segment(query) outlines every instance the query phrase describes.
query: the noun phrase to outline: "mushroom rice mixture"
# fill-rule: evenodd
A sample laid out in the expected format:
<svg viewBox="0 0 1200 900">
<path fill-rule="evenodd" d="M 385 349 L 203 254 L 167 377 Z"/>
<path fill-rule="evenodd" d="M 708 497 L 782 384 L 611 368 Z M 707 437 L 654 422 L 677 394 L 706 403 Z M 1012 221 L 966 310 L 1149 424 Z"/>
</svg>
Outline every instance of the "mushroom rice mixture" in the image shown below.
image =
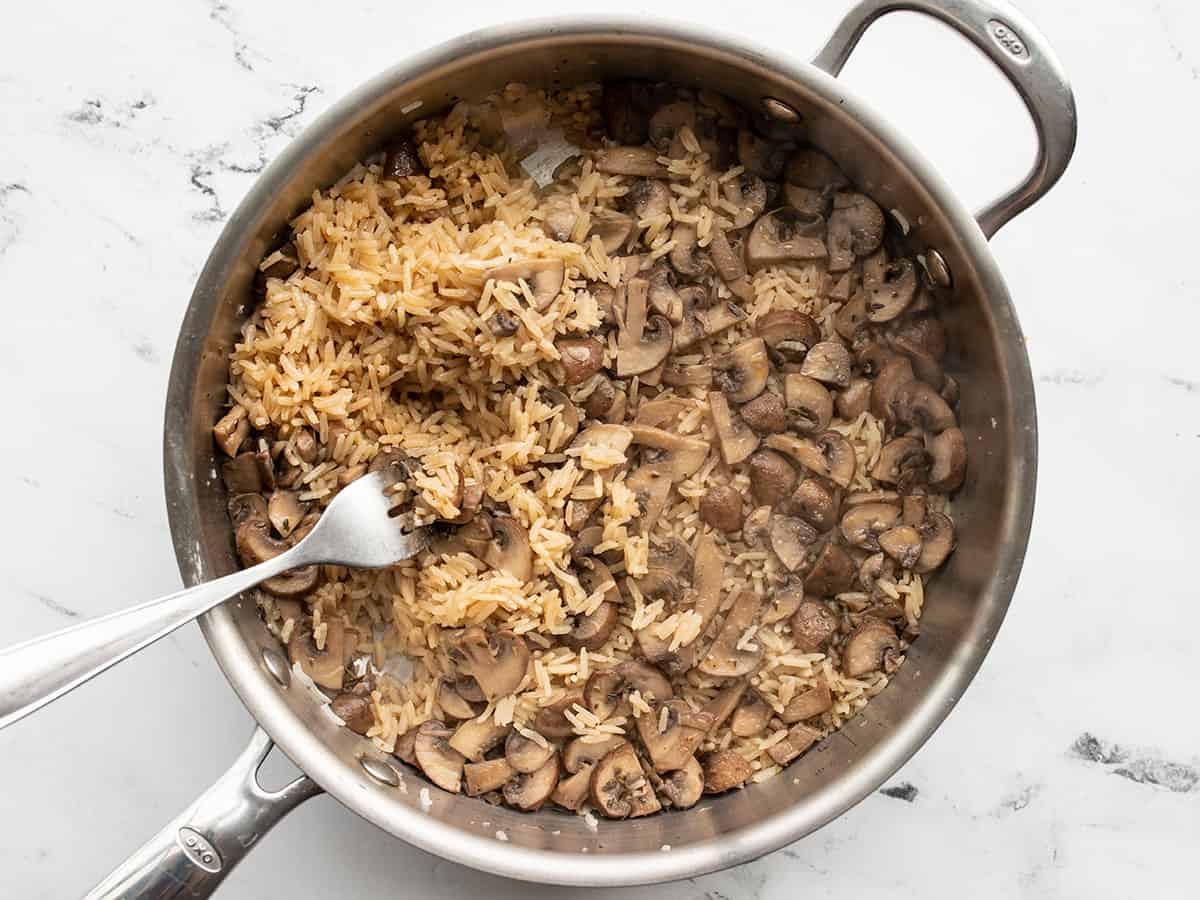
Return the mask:
<svg viewBox="0 0 1200 900">
<path fill-rule="evenodd" d="M 518 87 L 426 120 L 319 193 L 260 267 L 259 299 L 230 360 L 229 410 L 215 427 L 240 557 L 248 566 L 281 552 L 306 534 L 337 491 L 370 470 L 395 471 L 395 500 L 419 522 L 439 522 L 439 539 L 416 559 L 379 571 L 310 566 L 265 582 L 259 604 L 295 666 L 326 692 L 339 719 L 443 788 L 532 811 L 546 804 L 622 819 L 773 777 L 885 688 L 918 633 L 924 578 L 940 566 L 955 544 L 946 498 L 963 480 L 967 450 L 954 413 L 957 386 L 940 368 L 947 344 L 933 292 L 877 204 L 855 190 L 836 163 L 793 131 L 750 114 L 720 95 L 634 81 L 546 94 Z M 524 172 L 551 136 L 580 148 L 540 184 Z"/>
</svg>

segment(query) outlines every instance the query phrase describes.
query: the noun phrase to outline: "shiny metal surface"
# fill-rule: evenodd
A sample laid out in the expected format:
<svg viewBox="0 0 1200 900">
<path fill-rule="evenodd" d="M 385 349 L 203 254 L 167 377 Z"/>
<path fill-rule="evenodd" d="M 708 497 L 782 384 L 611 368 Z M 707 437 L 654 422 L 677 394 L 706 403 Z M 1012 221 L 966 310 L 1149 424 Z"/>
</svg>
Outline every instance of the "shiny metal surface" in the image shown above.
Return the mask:
<svg viewBox="0 0 1200 900">
<path fill-rule="evenodd" d="M 46 705 L 228 599 L 286 571 L 319 563 L 371 568 L 390 565 L 415 556 L 429 544 L 429 529 L 404 530 L 400 519 L 388 516 L 393 502 L 385 492 L 399 477 L 385 470 L 364 476 L 338 494 L 309 534 L 294 547 L 259 564 L 134 607 L 82 623 L 0 651 L 0 729 Z"/>
<path fill-rule="evenodd" d="M 936 246 L 954 275 L 954 291 L 940 299 L 954 348 L 947 369 L 962 385 L 961 423 L 971 448 L 967 481 L 955 503 L 961 544 L 928 590 L 921 635 L 891 685 L 844 729 L 828 738 L 773 781 L 704 800 L 695 808 L 629 822 L 600 822 L 596 826 L 549 809 L 530 816 L 433 789 L 427 811 L 418 802 L 422 776 L 401 767 L 399 789 L 378 783 L 364 772 L 359 759 L 380 755 L 368 742 L 336 724 L 297 678 L 283 687 L 264 669 L 261 652 L 276 646 L 249 598 L 226 604 L 201 619 L 201 626 L 225 674 L 261 725 L 300 768 L 352 810 L 409 843 L 459 863 L 524 880 L 593 885 L 645 883 L 697 875 L 756 858 L 815 830 L 872 792 L 912 755 L 945 718 L 972 679 L 1000 627 L 1020 570 L 1032 514 L 1036 464 L 1036 419 L 1029 366 L 1017 317 L 981 228 L 916 149 L 828 73 L 801 61 L 784 59 L 686 27 L 647 22 L 573 21 L 531 23 L 466 36 L 386 72 L 334 106 L 268 168 L 229 222 L 201 276 L 185 317 L 175 355 L 165 423 L 165 472 L 171 525 L 181 571 L 188 583 L 211 578 L 236 568 L 209 429 L 223 400 L 227 353 L 246 303 L 255 262 L 314 189 L 328 184 L 409 121 L 516 80 L 544 86 L 633 75 L 717 89 L 750 106 L 772 96 L 799 111 L 814 142 L 836 157 L 861 188 L 914 224 L 908 238 L 913 253 Z M 825 64 L 836 70 L 880 3 L 857 6 L 823 51 Z M 1073 107 L 1065 102 L 1044 138 L 1058 142 L 1038 156 L 1064 163 L 1073 144 Z M 1021 188 L 984 223 L 992 230 L 1047 187 L 1056 164 L 1031 188 Z M 969 12 L 973 22 L 1007 6 L 951 1 L 920 4 L 920 11 L 943 10 L 942 20 Z M 1012 18 L 1032 55 L 1045 46 L 1023 19 Z"/>
</svg>

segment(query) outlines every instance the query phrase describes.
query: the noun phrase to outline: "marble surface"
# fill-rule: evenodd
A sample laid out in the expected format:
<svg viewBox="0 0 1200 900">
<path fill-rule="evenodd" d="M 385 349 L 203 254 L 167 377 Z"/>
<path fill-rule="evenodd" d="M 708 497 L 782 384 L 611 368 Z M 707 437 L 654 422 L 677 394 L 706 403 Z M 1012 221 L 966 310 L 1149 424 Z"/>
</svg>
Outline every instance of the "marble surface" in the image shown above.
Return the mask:
<svg viewBox="0 0 1200 900">
<path fill-rule="evenodd" d="M 885 789 L 812 837 L 753 864 L 681 884 L 578 893 L 599 898 L 962 897 L 1195 896 L 1194 855 L 1200 840 L 1200 732 L 1195 583 L 1187 567 L 1195 528 L 1189 505 L 1200 500 L 1200 367 L 1193 211 L 1200 186 L 1191 113 L 1200 101 L 1200 8 L 1183 1 L 1027 0 L 1024 11 L 1050 36 L 1074 82 L 1082 121 L 1077 155 L 1063 184 L 992 242 L 1022 316 L 1037 381 L 1041 428 L 1041 469 L 1035 529 L 1015 603 L 985 667 L 951 718 Z M 6 644 L 172 590 L 180 584 L 167 533 L 160 472 L 162 406 L 173 343 L 190 288 L 221 226 L 266 161 L 337 97 L 395 60 L 475 26 L 564 10 L 552 2 L 434 4 L 418 21 L 404 4 L 194 0 L 113 3 L 5 4 L 10 29 L 0 61 L 0 361 L 4 414 L 0 467 L 5 497 L 1 562 Z M 242 747 L 252 725 L 192 626 L 0 736 L 0 897 L 76 897 L 206 787 Z M 927 21 L 896 15 L 869 34 L 843 76 L 921 145 L 968 202 L 978 205 L 1019 177 L 1031 155 L 1031 132 L 1013 95 L 969 47 Z M 563 893 L 480 875 L 403 846 L 323 796 L 291 815 L 229 879 L 220 897 L 554 897 Z M 808 55 L 845 5 L 774 2 L 659 4 L 612 0 L 594 10 L 685 17 L 787 54 Z"/>
</svg>

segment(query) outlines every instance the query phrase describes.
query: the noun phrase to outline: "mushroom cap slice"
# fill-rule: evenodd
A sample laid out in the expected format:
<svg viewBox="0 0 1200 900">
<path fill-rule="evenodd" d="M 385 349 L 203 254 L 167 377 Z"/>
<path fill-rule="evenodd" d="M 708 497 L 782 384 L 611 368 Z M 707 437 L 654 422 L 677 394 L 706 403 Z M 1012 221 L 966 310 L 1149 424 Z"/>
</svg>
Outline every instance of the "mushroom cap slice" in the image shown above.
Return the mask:
<svg viewBox="0 0 1200 900">
<path fill-rule="evenodd" d="M 654 703 L 652 712 L 640 714 L 637 719 L 637 729 L 639 737 L 656 771 L 661 772 L 671 771 L 683 767 L 704 738 L 711 725 L 711 716 L 704 712 L 694 712 L 684 700 L 672 700 L 665 703 Z"/>
<path fill-rule="evenodd" d="M 617 713 L 625 703 L 626 686 L 622 678 L 612 668 L 592 673 L 585 684 L 583 693 L 584 703 L 588 709 L 603 721 Z"/>
<path fill-rule="evenodd" d="M 712 534 L 703 534 L 696 547 L 695 560 L 692 579 L 695 590 L 695 598 L 693 609 L 701 618 L 701 632 L 706 629 L 720 607 L 721 590 L 725 576 L 725 557 Z"/>
<path fill-rule="evenodd" d="M 528 773 L 519 773 L 504 785 L 502 795 L 508 805 L 523 811 L 537 811 L 551 796 L 558 783 L 560 766 L 557 754 L 552 748 L 550 757 L 535 771 Z"/>
<path fill-rule="evenodd" d="M 922 537 L 917 528 L 909 525 L 899 525 L 879 534 L 878 543 L 880 549 L 904 568 L 909 569 L 913 568 L 920 559 L 922 548 Z"/>
<path fill-rule="evenodd" d="M 589 769 L 612 750 L 628 741 L 619 735 L 609 735 L 598 739 L 591 739 L 591 736 L 585 737 L 577 737 L 565 746 L 562 756 L 562 760 L 564 767 L 568 773 L 576 773 Z"/>
<path fill-rule="evenodd" d="M 958 489 L 964 481 L 967 462 L 967 450 L 964 435 L 958 427 L 949 427 L 934 437 L 927 439 L 926 446 L 933 462 L 928 475 L 928 483 L 931 490 L 942 493 L 950 493 Z"/>
<path fill-rule="evenodd" d="M 733 533 L 741 530 L 743 519 L 742 495 L 732 485 L 711 485 L 699 501 L 699 514 L 701 521 L 722 532 Z"/>
<path fill-rule="evenodd" d="M 899 653 L 900 641 L 893 627 L 885 622 L 872 618 L 867 618 L 848 637 L 842 653 L 842 669 L 848 677 L 858 677 L 883 668 L 887 661 L 885 657 Z"/>
<path fill-rule="evenodd" d="M 607 641 L 618 621 L 619 616 L 617 604 L 610 602 L 602 602 L 592 613 L 576 615 L 574 626 L 570 632 L 559 637 L 563 644 L 574 649 L 585 648 L 590 651 L 598 650 Z"/>
<path fill-rule="evenodd" d="M 817 477 L 808 477 L 797 486 L 790 499 L 788 511 L 809 523 L 819 532 L 824 532 L 834 527 L 838 521 L 840 501 L 840 491 Z"/>
<path fill-rule="evenodd" d="M 762 612 L 760 618 L 763 625 L 770 625 L 788 618 L 792 617 L 804 598 L 803 584 L 797 583 L 784 586 L 775 591 L 770 598 L 770 604 Z"/>
<path fill-rule="evenodd" d="M 777 450 L 790 457 L 807 469 L 845 489 L 849 487 L 856 470 L 857 462 L 853 447 L 845 437 L 836 431 L 826 431 L 815 437 L 798 438 L 790 435 L 770 435 L 765 438 L 766 447 Z"/>
<path fill-rule="evenodd" d="M 849 543 L 873 553 L 880 549 L 878 539 L 879 535 L 898 524 L 902 510 L 892 504 L 878 503 L 869 503 L 852 507 L 843 515 L 840 526 L 842 534 Z"/>
<path fill-rule="evenodd" d="M 904 435 L 887 442 L 880 450 L 876 464 L 871 471 L 871 477 L 880 482 L 888 484 L 897 484 L 905 478 L 905 473 L 926 467 L 929 459 L 922 441 L 910 435 Z"/>
<path fill-rule="evenodd" d="M 504 741 L 510 731 L 510 726 L 500 726 L 490 719 L 484 722 L 473 719 L 462 721 L 448 738 L 448 745 L 466 759 L 472 761 L 479 761 L 490 751 Z"/>
<path fill-rule="evenodd" d="M 607 174 L 638 176 L 649 178 L 665 178 L 668 174 L 668 169 L 658 161 L 658 154 L 656 149 L 638 146 L 611 146 L 598 151 L 595 156 L 595 166 L 597 171 Z"/>
<path fill-rule="evenodd" d="M 303 538 L 307 532 L 298 529 L 293 531 L 291 542 L 275 539 L 270 532 L 270 525 L 266 519 L 259 519 L 256 514 L 243 520 L 235 529 L 235 543 L 240 559 L 247 565 L 254 565 L 276 557 Z M 261 588 L 273 596 L 285 598 L 301 597 L 308 594 L 316 587 L 320 574 L 318 566 L 310 565 L 291 570 L 262 581 Z"/>
<path fill-rule="evenodd" d="M 617 253 L 628 241 L 635 227 L 635 221 L 629 216 L 614 210 L 604 209 L 596 209 L 591 212 L 590 227 L 588 233 L 589 237 L 598 237 L 606 253 L 610 255 Z"/>
<path fill-rule="evenodd" d="M 740 229 L 751 225 L 765 210 L 768 199 L 767 185 L 762 178 L 750 172 L 743 172 L 742 174 L 723 183 L 722 188 L 723 197 L 738 207 L 738 212 L 734 215 L 733 224 L 735 228 Z"/>
<path fill-rule="evenodd" d="M 848 349 L 839 341 L 821 341 L 810 348 L 802 364 L 800 373 L 823 383 L 843 388 L 849 384 L 851 375 L 851 361 Z"/>
<path fill-rule="evenodd" d="M 596 763 L 592 770 L 590 793 L 592 804 L 604 817 L 616 819 L 639 817 L 660 811 L 661 805 L 632 745 L 624 741 Z"/>
<path fill-rule="evenodd" d="M 789 498 L 796 486 L 797 476 L 795 468 L 784 455 L 774 450 L 763 449 L 751 454 L 748 464 L 751 491 L 756 502 L 761 505 L 773 506 Z"/>
<path fill-rule="evenodd" d="M 782 141 L 775 141 L 760 137 L 749 129 L 740 129 L 737 137 L 738 161 L 747 171 L 767 179 L 777 179 L 781 174 L 786 164 L 793 145 Z"/>
<path fill-rule="evenodd" d="M 566 385 L 574 385 L 584 382 L 602 368 L 604 363 L 604 344 L 597 338 L 560 338 L 555 341 L 555 346 L 560 355 L 564 371 Z"/>
<path fill-rule="evenodd" d="M 724 231 L 719 227 L 714 227 L 711 232 L 709 250 L 714 265 L 719 275 L 726 283 L 731 285 L 743 279 L 747 274 L 742 256 L 734 251 Z"/>
<path fill-rule="evenodd" d="M 719 728 L 733 714 L 747 689 L 749 683 L 744 679 L 737 679 L 728 682 L 704 707 L 704 711 L 712 716 L 712 730 Z"/>
<path fill-rule="evenodd" d="M 516 773 L 504 757 L 495 759 L 463 764 L 463 770 L 466 786 L 466 793 L 473 797 L 501 789 Z"/>
<path fill-rule="evenodd" d="M 800 362 L 811 347 L 821 341 L 821 333 L 819 325 L 811 316 L 797 310 L 773 310 L 762 317 L 758 322 L 756 328 L 757 333 L 765 342 L 771 355 L 785 362 Z"/>
<path fill-rule="evenodd" d="M 835 315 L 834 320 L 834 329 L 838 335 L 847 341 L 855 341 L 868 321 L 868 312 L 865 292 L 858 291 L 842 305 Z"/>
<path fill-rule="evenodd" d="M 935 570 L 942 565 L 947 557 L 954 548 L 955 535 L 953 522 L 942 513 L 930 512 L 920 530 L 923 543 L 920 557 L 914 568 L 917 573 L 926 574 Z"/>
<path fill-rule="evenodd" d="M 445 724 L 432 719 L 424 723 L 417 729 L 414 745 L 414 754 L 417 764 L 428 778 L 439 787 L 454 793 L 459 793 L 465 758 L 449 744 L 452 732 Z"/>
<path fill-rule="evenodd" d="M 250 425 L 244 408 L 239 405 L 235 405 L 217 422 L 212 429 L 215 441 L 220 449 L 229 457 L 235 457 L 241 445 L 250 432 Z"/>
<path fill-rule="evenodd" d="M 395 757 L 408 764 L 414 766 L 418 766 L 415 754 L 415 742 L 419 727 L 413 727 L 396 738 L 393 754 Z"/>
<path fill-rule="evenodd" d="M 559 295 L 565 279 L 565 262 L 560 258 L 527 260 L 512 263 L 489 270 L 484 275 L 485 281 L 505 282 L 517 285 L 524 281 L 532 295 L 534 308 L 539 311 L 547 309 Z"/>
<path fill-rule="evenodd" d="M 675 387 L 689 387 L 693 386 L 708 387 L 712 382 L 713 373 L 712 366 L 706 363 L 683 365 L 669 361 L 663 371 L 662 378 L 663 384 Z"/>
<path fill-rule="evenodd" d="M 833 702 L 832 693 L 827 683 L 822 679 L 814 686 L 803 692 L 796 695 L 789 701 L 780 717 L 786 724 L 791 724 L 812 718 L 825 712 L 831 708 Z"/>
<path fill-rule="evenodd" d="M 806 653 L 822 651 L 838 630 L 839 622 L 835 613 L 823 602 L 816 600 L 806 600 L 800 604 L 792 619 L 793 638 L 797 648 Z"/>
<path fill-rule="evenodd" d="M 299 501 L 298 496 L 294 491 L 282 490 L 277 490 L 272 494 L 268 504 L 268 517 L 272 525 L 280 535 L 287 538 L 305 515 L 305 506 Z"/>
<path fill-rule="evenodd" d="M 640 221 L 668 213 L 671 193 L 667 183 L 660 179 L 645 177 L 633 183 L 623 198 L 625 207 Z"/>
<path fill-rule="evenodd" d="M 711 391 L 707 396 L 711 416 L 717 435 L 722 457 L 727 465 L 735 465 L 743 461 L 753 453 L 759 445 L 760 439 L 752 430 L 740 425 L 735 425 L 725 394 L 718 391 Z"/>
<path fill-rule="evenodd" d="M 790 184 L 811 189 L 821 189 L 826 187 L 841 188 L 849 184 L 847 177 L 832 159 L 820 151 L 812 147 L 805 147 L 796 151 L 787 162 L 784 173 L 785 180 Z"/>
<path fill-rule="evenodd" d="M 670 353 L 673 345 L 673 333 L 671 323 L 662 315 L 646 316 L 648 285 L 644 279 L 634 279 L 629 285 L 627 291 L 627 308 L 625 325 L 622 329 L 617 354 L 617 376 L 624 377 L 646 373 L 660 365 Z"/>
<path fill-rule="evenodd" d="M 772 549 L 779 560 L 789 572 L 795 572 L 804 562 L 808 553 L 808 547 L 818 539 L 818 534 L 812 526 L 800 519 L 792 516 L 776 515 L 771 518 L 768 534 Z"/>
<path fill-rule="evenodd" d="M 700 278 L 710 272 L 710 264 L 706 254 L 698 247 L 695 227 L 685 223 L 677 223 L 672 230 L 671 239 L 674 245 L 669 254 L 670 265 L 681 275 L 688 278 Z"/>
<path fill-rule="evenodd" d="M 569 737 L 574 733 L 572 724 L 566 717 L 564 713 L 575 705 L 583 706 L 583 691 L 579 688 L 573 688 L 560 698 L 551 704 L 540 709 L 533 720 L 533 726 L 538 732 L 551 739 L 564 739 Z"/>
<path fill-rule="evenodd" d="M 592 765 L 588 765 L 566 778 L 561 777 L 551 797 L 551 801 L 559 806 L 572 811 L 577 811 L 584 803 L 588 796 L 592 772 Z"/>
<path fill-rule="evenodd" d="M 723 623 L 716 639 L 706 655 L 697 666 L 700 671 L 711 676 L 731 678 L 746 675 L 753 671 L 761 660 L 763 651 L 760 643 L 748 642 L 746 638 L 755 624 L 763 599 L 757 592 L 748 590 L 739 592 Z"/>
<path fill-rule="evenodd" d="M 651 548 L 649 552 L 649 565 L 651 569 L 658 568 L 667 571 L 681 579 L 690 581 L 694 564 L 694 557 L 687 545 L 681 540 L 677 538 L 672 538 L 661 546 Z"/>
<path fill-rule="evenodd" d="M 321 687 L 340 691 L 343 687 L 345 672 L 345 633 L 344 624 L 340 618 L 332 618 L 325 621 L 326 629 L 323 648 L 317 648 L 310 628 L 295 628 L 287 644 L 289 658 L 293 665 L 299 665 L 302 671 L 316 684 Z"/>
<path fill-rule="evenodd" d="M 474 718 L 482 712 L 482 708 L 468 701 L 455 690 L 451 682 L 444 680 L 438 684 L 437 699 L 437 704 L 448 717 L 459 721 Z"/>
<path fill-rule="evenodd" d="M 473 676 L 487 700 L 492 701 L 516 692 L 526 677 L 530 654 L 524 638 L 508 630 L 494 632 L 490 636 L 479 626 L 469 626 L 454 639 L 450 647 L 452 657 L 460 661 L 460 667 L 464 673 Z"/>
<path fill-rule="evenodd" d="M 758 434 L 785 432 L 789 423 L 788 411 L 784 401 L 779 395 L 771 391 L 765 391 L 755 398 L 742 405 L 740 412 L 743 422 Z"/>
<path fill-rule="evenodd" d="M 784 380 L 784 396 L 789 424 L 798 432 L 807 434 L 820 432 L 827 429 L 833 415 L 833 399 L 827 388 L 815 379 L 801 373 L 788 373 Z"/>
<path fill-rule="evenodd" d="M 766 345 L 761 336 L 742 341 L 725 354 L 713 360 L 714 379 L 716 384 L 734 403 L 745 403 L 758 396 L 765 389 L 770 371 Z"/>
<path fill-rule="evenodd" d="M 867 196 L 856 193 L 839 193 L 834 196 L 834 208 L 829 219 L 829 271 L 834 272 L 844 271 L 854 264 L 855 257 L 867 256 L 878 250 L 882 242 L 886 222 L 882 211 L 878 205 Z"/>
<path fill-rule="evenodd" d="M 745 245 L 745 259 L 747 268 L 752 272 L 767 266 L 799 261 L 805 261 L 825 258 L 827 250 L 823 238 L 826 223 L 822 216 L 804 213 L 792 207 L 783 207 L 760 217 L 753 227 Z"/>
<path fill-rule="evenodd" d="M 707 308 L 686 311 L 682 322 L 675 328 L 673 336 L 673 352 L 679 352 L 689 349 L 706 337 L 711 337 L 743 321 L 746 317 L 745 312 L 733 302 L 721 302 Z"/>
<path fill-rule="evenodd" d="M 916 381 L 910 360 L 903 356 L 896 356 L 888 359 L 878 370 L 873 382 L 870 410 L 873 416 L 887 422 L 895 421 L 894 405 L 896 396 L 900 389 L 909 383 Z"/>
<path fill-rule="evenodd" d="M 821 736 L 820 732 L 803 724 L 798 723 L 790 729 L 786 738 L 768 749 L 768 753 L 778 765 L 787 765 L 813 745 Z"/>
<path fill-rule="evenodd" d="M 672 479 L 662 472 L 660 467 L 643 466 L 638 468 L 626 478 L 626 486 L 634 492 L 641 509 L 638 525 L 644 535 L 651 532 L 666 507 L 671 495 Z"/>
<path fill-rule="evenodd" d="M 953 410 L 934 388 L 924 382 L 914 380 L 898 387 L 893 396 L 891 407 L 895 420 L 911 427 L 935 434 L 956 426 L 957 422 Z"/>
<path fill-rule="evenodd" d="M 753 770 L 749 762 L 740 754 L 731 750 L 717 750 L 702 757 L 700 761 L 704 775 L 704 792 L 710 794 L 720 793 L 742 785 L 752 776 Z"/>
<path fill-rule="evenodd" d="M 818 553 L 805 581 L 805 589 L 816 596 L 833 596 L 850 590 L 853 586 L 856 570 L 854 561 L 844 549 L 832 541 L 827 541 Z"/>
<path fill-rule="evenodd" d="M 491 522 L 492 536 L 484 555 L 484 562 L 496 569 L 506 572 L 521 582 L 529 582 L 533 573 L 532 554 L 529 542 L 528 531 L 514 518 L 507 516 L 493 516 Z"/>
<path fill-rule="evenodd" d="M 734 735 L 741 737 L 750 737 L 761 733 L 767 727 L 774 710 L 755 689 L 750 689 L 742 697 L 733 714 L 730 726 Z"/>
<path fill-rule="evenodd" d="M 516 772 L 526 774 L 535 772 L 543 767 L 547 761 L 556 756 L 556 748 L 543 738 L 542 743 L 525 735 L 519 730 L 515 728 L 509 732 L 505 742 L 505 757 Z"/>
<path fill-rule="evenodd" d="M 884 269 L 880 278 L 864 279 L 865 304 L 869 321 L 873 323 L 885 323 L 893 320 L 910 307 L 917 291 L 918 285 L 916 269 L 911 260 L 903 257 L 889 263 Z"/>
<path fill-rule="evenodd" d="M 704 785 L 704 777 L 702 768 L 698 760 L 693 755 L 678 769 L 664 774 L 662 778 L 661 790 L 674 808 L 685 809 L 694 806 L 702 796 Z"/>
<path fill-rule="evenodd" d="M 678 435 L 671 432 L 634 423 L 628 427 L 634 443 L 664 452 L 659 458 L 643 463 L 642 467 L 670 478 L 671 483 L 676 483 L 695 473 L 702 467 L 710 449 L 708 443 L 702 440 Z"/>
</svg>

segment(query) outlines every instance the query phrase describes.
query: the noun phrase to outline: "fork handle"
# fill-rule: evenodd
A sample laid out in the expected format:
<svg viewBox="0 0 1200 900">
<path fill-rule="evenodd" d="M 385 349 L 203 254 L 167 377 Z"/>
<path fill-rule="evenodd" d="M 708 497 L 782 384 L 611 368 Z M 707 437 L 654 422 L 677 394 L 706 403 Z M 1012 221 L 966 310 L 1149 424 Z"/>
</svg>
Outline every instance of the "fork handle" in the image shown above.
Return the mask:
<svg viewBox="0 0 1200 900">
<path fill-rule="evenodd" d="M 45 705 L 221 603 L 263 581 L 308 562 L 299 545 L 263 563 L 137 606 L 103 616 L 0 651 L 0 729 Z"/>
</svg>

